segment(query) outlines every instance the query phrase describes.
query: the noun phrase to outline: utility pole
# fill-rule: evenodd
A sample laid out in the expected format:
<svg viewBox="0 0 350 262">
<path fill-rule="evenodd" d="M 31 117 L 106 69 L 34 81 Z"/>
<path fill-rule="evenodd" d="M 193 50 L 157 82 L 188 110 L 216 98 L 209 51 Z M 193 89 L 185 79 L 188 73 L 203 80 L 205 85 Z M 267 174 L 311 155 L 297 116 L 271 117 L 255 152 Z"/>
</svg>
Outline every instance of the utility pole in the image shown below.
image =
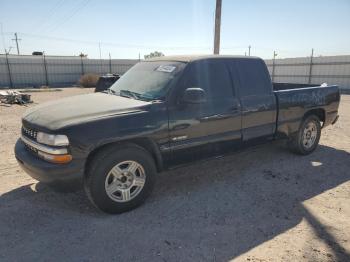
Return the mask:
<svg viewBox="0 0 350 262">
<path fill-rule="evenodd" d="M 5 52 L 6 54 L 10 54 L 12 47 L 11 45 L 8 50 L 5 48 Z"/>
<path fill-rule="evenodd" d="M 215 25 L 214 42 L 214 54 L 219 54 L 220 50 L 220 36 L 221 18 L 221 14 L 222 0 L 216 0 L 216 4 L 215 19 Z"/>
<path fill-rule="evenodd" d="M 46 85 L 48 88 L 49 84 L 48 75 L 47 62 L 46 60 L 45 51 L 43 51 L 43 62 L 44 70 Z"/>
<path fill-rule="evenodd" d="M 111 55 L 109 52 L 109 72 L 112 73 L 112 66 Z"/>
<path fill-rule="evenodd" d="M 10 65 L 8 57 L 8 53 L 5 47 L 5 53 L 6 63 L 8 71 L 9 82 L 10 84 L 10 88 L 13 88 L 13 82 L 12 78 Z"/>
<path fill-rule="evenodd" d="M 99 55 L 100 61 L 102 59 L 101 54 L 101 43 L 100 42 L 98 43 L 99 49 Z"/>
<path fill-rule="evenodd" d="M 101 73 L 103 73 L 102 70 L 102 62 L 101 47 L 101 43 L 100 42 L 98 43 L 99 49 L 99 53 L 100 63 L 100 67 Z"/>
<path fill-rule="evenodd" d="M 275 59 L 277 55 L 276 51 L 274 51 L 273 54 L 273 63 L 272 74 L 271 78 L 272 76 L 272 83 L 274 81 L 275 73 Z"/>
<path fill-rule="evenodd" d="M 313 59 L 314 55 L 314 49 L 312 48 L 310 60 L 309 73 L 308 80 L 308 84 L 311 84 L 312 76 Z"/>
<path fill-rule="evenodd" d="M 17 52 L 18 56 L 20 54 L 19 49 L 18 41 L 22 40 L 18 38 L 17 33 L 14 33 L 15 37 L 14 39 L 11 39 L 16 42 Z"/>
<path fill-rule="evenodd" d="M 84 67 L 83 58 L 84 56 L 82 52 L 81 52 L 80 56 L 81 60 L 81 75 L 84 75 Z"/>
<path fill-rule="evenodd" d="M 250 56 L 251 55 L 250 50 L 251 50 L 251 46 L 249 44 L 248 49 L 248 56 Z"/>
</svg>

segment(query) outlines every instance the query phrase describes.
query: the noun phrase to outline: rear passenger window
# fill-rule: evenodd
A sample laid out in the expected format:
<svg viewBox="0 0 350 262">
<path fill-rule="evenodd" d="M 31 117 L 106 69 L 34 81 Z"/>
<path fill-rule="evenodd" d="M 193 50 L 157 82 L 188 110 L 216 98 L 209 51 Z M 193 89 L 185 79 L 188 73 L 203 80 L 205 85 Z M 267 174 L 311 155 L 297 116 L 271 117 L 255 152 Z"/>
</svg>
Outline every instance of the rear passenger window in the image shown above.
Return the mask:
<svg viewBox="0 0 350 262">
<path fill-rule="evenodd" d="M 271 80 L 269 79 L 269 75 L 263 61 L 250 59 L 238 59 L 240 60 L 231 61 L 229 67 L 231 72 L 234 77 L 238 75 L 240 96 L 263 95 L 270 94 L 272 90 L 271 87 Z"/>
<path fill-rule="evenodd" d="M 193 87 L 197 87 L 201 88 L 206 91 L 208 101 L 209 100 L 218 101 L 223 100 L 232 99 L 233 95 L 233 90 L 232 85 L 227 66 L 223 61 L 207 60 L 197 61 L 193 62 L 188 66 L 190 66 L 185 84 L 186 88 Z"/>
</svg>

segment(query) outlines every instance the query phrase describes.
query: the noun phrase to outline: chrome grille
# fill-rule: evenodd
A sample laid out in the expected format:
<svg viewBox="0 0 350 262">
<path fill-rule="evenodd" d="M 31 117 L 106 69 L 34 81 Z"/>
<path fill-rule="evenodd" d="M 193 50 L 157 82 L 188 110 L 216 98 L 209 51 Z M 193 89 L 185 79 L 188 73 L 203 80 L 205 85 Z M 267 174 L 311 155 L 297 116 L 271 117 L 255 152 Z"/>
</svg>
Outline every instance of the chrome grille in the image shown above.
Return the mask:
<svg viewBox="0 0 350 262">
<path fill-rule="evenodd" d="M 24 126 L 22 126 L 22 134 L 34 140 L 36 140 L 37 136 L 37 131 L 34 130 L 26 127 Z"/>
</svg>

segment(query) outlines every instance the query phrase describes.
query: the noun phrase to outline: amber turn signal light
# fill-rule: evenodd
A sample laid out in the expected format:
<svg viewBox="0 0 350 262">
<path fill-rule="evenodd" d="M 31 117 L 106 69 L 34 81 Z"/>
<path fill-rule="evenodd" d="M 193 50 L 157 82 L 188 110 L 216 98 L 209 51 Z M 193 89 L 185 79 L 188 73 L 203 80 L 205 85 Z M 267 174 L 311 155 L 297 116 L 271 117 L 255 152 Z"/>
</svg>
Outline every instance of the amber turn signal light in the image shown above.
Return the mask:
<svg viewBox="0 0 350 262">
<path fill-rule="evenodd" d="M 53 163 L 57 163 L 62 164 L 70 162 L 72 160 L 72 156 L 68 154 L 60 155 L 55 155 L 49 154 L 42 152 L 39 151 L 38 154 L 39 156 L 48 161 Z"/>
</svg>

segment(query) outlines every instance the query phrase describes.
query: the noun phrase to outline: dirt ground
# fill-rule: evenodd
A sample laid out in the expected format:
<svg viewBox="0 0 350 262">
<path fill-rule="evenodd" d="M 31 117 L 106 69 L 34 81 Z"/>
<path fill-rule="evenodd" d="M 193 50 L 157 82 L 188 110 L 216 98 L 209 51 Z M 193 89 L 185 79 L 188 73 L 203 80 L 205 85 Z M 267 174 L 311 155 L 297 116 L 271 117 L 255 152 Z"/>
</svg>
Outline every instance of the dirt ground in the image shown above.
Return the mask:
<svg viewBox="0 0 350 262">
<path fill-rule="evenodd" d="M 231 261 L 350 261 L 350 95 L 343 95 L 340 108 L 340 118 L 337 124 L 323 130 L 320 147 L 310 156 L 298 156 L 290 153 L 281 141 L 251 148 L 220 159 L 213 160 L 160 174 L 154 193 L 142 207 L 130 212 L 113 216 L 96 211 L 86 199 L 83 191 L 69 194 L 57 193 L 27 176 L 17 165 L 13 151 L 14 144 L 20 133 L 20 119 L 27 107 L 15 105 L 10 107 L 0 106 L 0 261 L 7 261 Z M 93 91 L 88 89 L 71 88 L 60 92 L 31 93 L 35 103 Z"/>
</svg>

